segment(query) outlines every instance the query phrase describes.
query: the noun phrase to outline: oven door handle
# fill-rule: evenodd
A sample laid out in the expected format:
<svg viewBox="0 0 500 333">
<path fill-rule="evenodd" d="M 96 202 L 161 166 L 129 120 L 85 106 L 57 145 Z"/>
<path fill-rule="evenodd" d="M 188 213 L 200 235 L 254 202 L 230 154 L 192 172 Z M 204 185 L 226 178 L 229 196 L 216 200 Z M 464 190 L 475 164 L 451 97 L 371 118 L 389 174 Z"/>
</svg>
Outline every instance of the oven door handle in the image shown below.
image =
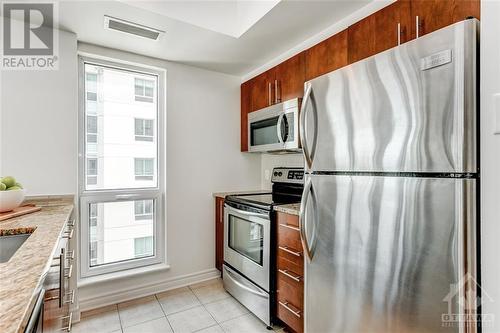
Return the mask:
<svg viewBox="0 0 500 333">
<path fill-rule="evenodd" d="M 234 273 L 224 265 L 224 270 L 226 271 L 227 275 L 231 280 L 234 283 L 239 287 L 255 295 L 267 298 L 268 296 L 267 294 L 258 290 L 251 288 L 240 282 Z"/>
<path fill-rule="evenodd" d="M 248 216 L 254 216 L 263 218 L 267 218 L 269 217 L 268 214 L 252 212 L 246 211 L 239 209 L 233 207 L 226 204 L 225 203 L 225 207 L 241 215 Z"/>
</svg>

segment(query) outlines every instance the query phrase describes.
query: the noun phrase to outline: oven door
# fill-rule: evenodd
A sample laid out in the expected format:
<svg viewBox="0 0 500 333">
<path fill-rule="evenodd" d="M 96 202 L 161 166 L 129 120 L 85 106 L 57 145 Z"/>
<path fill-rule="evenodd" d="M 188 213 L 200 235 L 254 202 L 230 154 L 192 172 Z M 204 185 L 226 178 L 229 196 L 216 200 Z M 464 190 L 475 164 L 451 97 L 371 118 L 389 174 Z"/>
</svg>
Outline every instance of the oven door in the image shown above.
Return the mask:
<svg viewBox="0 0 500 333">
<path fill-rule="evenodd" d="M 269 293 L 270 241 L 270 217 L 268 212 L 248 211 L 235 208 L 226 204 L 225 206 L 224 227 L 224 261 L 247 278 Z"/>
</svg>

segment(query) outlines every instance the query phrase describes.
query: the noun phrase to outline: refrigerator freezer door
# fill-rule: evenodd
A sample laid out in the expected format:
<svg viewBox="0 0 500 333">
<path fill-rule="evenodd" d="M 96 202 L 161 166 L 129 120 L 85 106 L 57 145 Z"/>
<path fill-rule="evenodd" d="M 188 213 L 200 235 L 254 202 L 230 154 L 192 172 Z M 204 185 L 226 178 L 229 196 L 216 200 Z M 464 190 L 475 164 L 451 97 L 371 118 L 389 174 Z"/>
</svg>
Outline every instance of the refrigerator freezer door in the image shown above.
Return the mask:
<svg viewBox="0 0 500 333">
<path fill-rule="evenodd" d="M 474 302 L 475 278 L 474 228 L 475 224 L 475 192 L 476 180 L 467 179 L 307 175 L 315 195 L 309 196 L 305 206 L 303 223 L 307 231 L 308 244 L 314 248 L 311 260 L 306 262 L 305 275 L 305 333 L 388 332 L 462 332 L 450 315 L 463 313 L 466 285 L 472 288 L 467 300 Z M 470 308 L 475 309 L 471 302 Z"/>
<path fill-rule="evenodd" d="M 306 163 L 306 171 L 344 171 L 473 173 L 477 172 L 476 157 L 476 32 L 477 20 L 466 20 L 323 76 L 306 83 L 301 113 L 301 137 Z"/>
</svg>

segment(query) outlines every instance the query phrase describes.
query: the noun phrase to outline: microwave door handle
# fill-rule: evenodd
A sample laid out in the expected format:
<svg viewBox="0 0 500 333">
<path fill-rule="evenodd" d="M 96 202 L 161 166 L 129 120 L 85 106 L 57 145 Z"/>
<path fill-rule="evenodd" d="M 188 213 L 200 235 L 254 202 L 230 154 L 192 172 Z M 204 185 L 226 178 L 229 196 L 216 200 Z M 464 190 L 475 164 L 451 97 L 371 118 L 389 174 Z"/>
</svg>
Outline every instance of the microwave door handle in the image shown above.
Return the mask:
<svg viewBox="0 0 500 333">
<path fill-rule="evenodd" d="M 277 135 L 278 139 L 281 144 L 284 144 L 284 140 L 282 134 L 282 125 L 283 119 L 285 115 L 283 112 L 278 118 L 277 123 Z"/>
</svg>

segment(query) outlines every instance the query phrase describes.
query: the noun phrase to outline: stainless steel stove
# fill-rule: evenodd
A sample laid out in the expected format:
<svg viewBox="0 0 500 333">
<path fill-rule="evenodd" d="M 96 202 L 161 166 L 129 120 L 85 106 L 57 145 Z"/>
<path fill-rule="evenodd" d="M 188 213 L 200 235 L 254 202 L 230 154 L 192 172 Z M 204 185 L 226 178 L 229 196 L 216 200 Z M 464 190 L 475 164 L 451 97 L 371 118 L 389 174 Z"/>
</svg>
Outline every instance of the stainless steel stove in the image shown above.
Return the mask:
<svg viewBox="0 0 500 333">
<path fill-rule="evenodd" d="M 274 277 L 270 273 L 275 264 L 274 257 L 275 228 L 273 207 L 276 205 L 300 202 L 303 189 L 303 182 L 304 172 L 302 168 L 274 168 L 272 178 L 272 192 L 263 194 L 235 195 L 226 197 L 225 202 L 224 231 L 224 251 L 223 282 L 226 290 L 270 327 L 272 323 L 271 305 L 274 301 Z"/>
</svg>

